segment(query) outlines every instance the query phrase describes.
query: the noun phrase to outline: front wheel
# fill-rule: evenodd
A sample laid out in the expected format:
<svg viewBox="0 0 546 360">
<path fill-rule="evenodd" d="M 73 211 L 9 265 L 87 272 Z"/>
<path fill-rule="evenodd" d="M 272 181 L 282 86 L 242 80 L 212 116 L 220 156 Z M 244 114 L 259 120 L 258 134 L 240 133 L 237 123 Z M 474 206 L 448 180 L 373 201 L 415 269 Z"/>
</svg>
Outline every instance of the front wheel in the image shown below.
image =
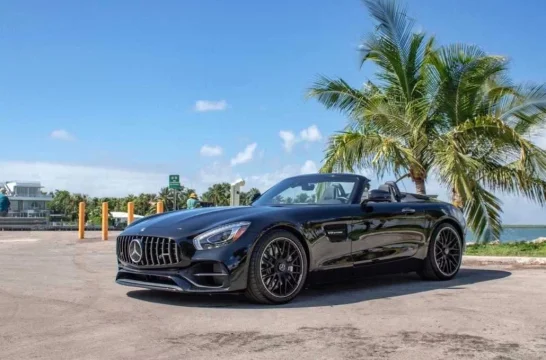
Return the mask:
<svg viewBox="0 0 546 360">
<path fill-rule="evenodd" d="M 423 267 L 418 273 L 424 280 L 451 280 L 458 272 L 462 262 L 462 240 L 457 230 L 451 224 L 443 223 L 436 228 L 431 238 L 427 256 L 424 262 Z"/>
<path fill-rule="evenodd" d="M 291 233 L 284 230 L 277 230 L 263 236 L 255 246 L 250 259 L 247 289 L 245 295 L 252 301 L 265 304 L 278 304 L 287 303 L 297 296 L 303 287 L 307 276 L 308 261 L 302 243 Z"/>
</svg>

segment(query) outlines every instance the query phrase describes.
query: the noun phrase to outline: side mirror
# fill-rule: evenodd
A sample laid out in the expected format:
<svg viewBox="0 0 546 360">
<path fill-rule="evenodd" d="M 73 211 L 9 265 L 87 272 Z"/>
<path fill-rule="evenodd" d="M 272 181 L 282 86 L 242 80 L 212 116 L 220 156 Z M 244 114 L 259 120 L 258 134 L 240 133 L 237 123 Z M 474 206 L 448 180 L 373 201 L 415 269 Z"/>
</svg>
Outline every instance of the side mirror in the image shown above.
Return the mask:
<svg viewBox="0 0 546 360">
<path fill-rule="evenodd" d="M 375 189 L 377 190 L 371 190 L 367 199 L 363 200 L 362 205 L 367 205 L 367 203 L 372 202 L 391 202 L 392 200 L 392 196 L 390 192 L 389 191 L 381 190 Z"/>
<path fill-rule="evenodd" d="M 254 193 L 251 198 L 250 204 L 251 203 L 252 203 L 258 199 L 261 195 L 260 193 Z"/>
</svg>

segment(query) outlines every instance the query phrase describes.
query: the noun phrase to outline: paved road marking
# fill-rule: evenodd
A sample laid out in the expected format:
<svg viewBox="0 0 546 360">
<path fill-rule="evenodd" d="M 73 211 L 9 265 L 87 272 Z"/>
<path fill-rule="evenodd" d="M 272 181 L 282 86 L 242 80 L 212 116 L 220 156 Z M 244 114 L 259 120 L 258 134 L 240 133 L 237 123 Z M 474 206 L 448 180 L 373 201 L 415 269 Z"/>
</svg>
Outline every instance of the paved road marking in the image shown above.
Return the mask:
<svg viewBox="0 0 546 360">
<path fill-rule="evenodd" d="M 21 239 L 17 238 L 15 239 L 0 239 L 0 243 L 4 243 L 19 242 L 34 242 L 39 241 L 39 239 L 27 238 L 25 238 Z"/>
</svg>

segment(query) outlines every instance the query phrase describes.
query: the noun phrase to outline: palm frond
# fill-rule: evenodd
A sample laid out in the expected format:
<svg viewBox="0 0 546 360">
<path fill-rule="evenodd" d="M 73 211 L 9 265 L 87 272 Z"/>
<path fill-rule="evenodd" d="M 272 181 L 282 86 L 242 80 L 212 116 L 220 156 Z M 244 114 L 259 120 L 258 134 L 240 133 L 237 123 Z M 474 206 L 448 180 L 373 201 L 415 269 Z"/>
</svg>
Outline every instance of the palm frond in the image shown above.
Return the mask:
<svg viewBox="0 0 546 360">
<path fill-rule="evenodd" d="M 505 101 L 501 102 L 496 109 L 496 115 L 502 120 L 512 125 L 516 131 L 522 134 L 526 134 L 538 128 L 543 129 L 546 124 L 546 84 L 536 85 L 531 85 L 525 84 L 514 88 L 512 92 L 503 94 Z"/>
<path fill-rule="evenodd" d="M 387 171 L 399 176 L 408 172 L 410 165 L 420 169 L 420 164 L 409 149 L 395 139 L 372 133 L 366 133 L 346 131 L 334 135 L 330 137 L 325 156 L 321 172 L 348 171 L 354 172 L 355 170 L 368 169 L 374 170 L 379 177 L 383 176 Z"/>
<path fill-rule="evenodd" d="M 387 39 L 398 49 L 400 54 L 406 58 L 409 54 L 409 49 L 413 32 L 414 20 L 408 17 L 406 9 L 394 1 L 388 0 L 363 0 L 371 15 L 378 23 L 376 27 L 376 33 L 380 38 Z"/>
<path fill-rule="evenodd" d="M 546 179 L 533 175 L 532 169 L 526 169 L 525 165 L 519 160 L 504 166 L 494 163 L 485 163 L 478 173 L 478 178 L 486 187 L 495 192 L 497 192 L 524 197 L 542 206 L 546 205 Z"/>
<path fill-rule="evenodd" d="M 307 96 L 316 98 L 321 103 L 328 109 L 335 108 L 349 115 L 353 114 L 356 108 L 361 107 L 367 101 L 367 97 L 378 91 L 377 88 L 372 85 L 366 87 L 362 90 L 358 90 L 352 87 L 342 79 L 331 79 L 322 75 L 308 91 Z"/>
<path fill-rule="evenodd" d="M 472 192 L 472 196 L 465 201 L 464 213 L 465 212 L 468 224 L 475 236 L 479 239 L 483 237 L 487 229 L 489 229 L 494 237 L 498 239 L 502 231 L 502 222 L 501 218 L 502 210 L 502 202 L 494 195 L 483 188 L 477 183 Z"/>
<path fill-rule="evenodd" d="M 430 64 L 431 77 L 435 82 L 438 89 L 436 100 L 446 117 L 452 125 L 457 125 L 477 115 L 487 114 L 489 110 L 489 103 L 484 107 L 483 97 L 484 85 L 493 78 L 501 78 L 506 70 L 506 62 L 504 58 L 485 54 L 479 47 L 462 44 L 454 44 L 440 48 L 436 53 L 430 55 L 428 64 Z"/>
<path fill-rule="evenodd" d="M 432 49 L 433 39 L 426 41 L 426 34 L 413 32 L 414 21 L 407 16 L 406 9 L 389 0 L 364 0 L 371 15 L 377 22 L 376 31 L 368 35 L 361 46 L 361 65 L 368 61 L 373 61 L 381 70 L 377 76 L 382 80 L 385 86 L 390 88 L 390 91 L 395 91 L 407 101 L 416 96 L 415 92 L 421 93 L 418 86 L 422 67 L 426 60 L 427 55 Z"/>
</svg>

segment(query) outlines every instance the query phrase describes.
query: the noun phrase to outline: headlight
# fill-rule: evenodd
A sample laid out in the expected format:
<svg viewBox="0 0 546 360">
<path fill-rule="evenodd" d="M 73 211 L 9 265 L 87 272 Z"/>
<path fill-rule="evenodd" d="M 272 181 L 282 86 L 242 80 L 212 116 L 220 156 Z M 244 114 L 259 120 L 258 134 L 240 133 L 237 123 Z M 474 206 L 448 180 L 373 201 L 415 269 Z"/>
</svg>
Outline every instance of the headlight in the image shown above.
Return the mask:
<svg viewBox="0 0 546 360">
<path fill-rule="evenodd" d="M 194 245 L 197 250 L 212 249 L 227 245 L 235 241 L 241 237 L 250 225 L 250 222 L 239 222 L 237 223 L 229 224 L 218 227 L 208 231 L 195 237 L 193 240 Z"/>
</svg>

